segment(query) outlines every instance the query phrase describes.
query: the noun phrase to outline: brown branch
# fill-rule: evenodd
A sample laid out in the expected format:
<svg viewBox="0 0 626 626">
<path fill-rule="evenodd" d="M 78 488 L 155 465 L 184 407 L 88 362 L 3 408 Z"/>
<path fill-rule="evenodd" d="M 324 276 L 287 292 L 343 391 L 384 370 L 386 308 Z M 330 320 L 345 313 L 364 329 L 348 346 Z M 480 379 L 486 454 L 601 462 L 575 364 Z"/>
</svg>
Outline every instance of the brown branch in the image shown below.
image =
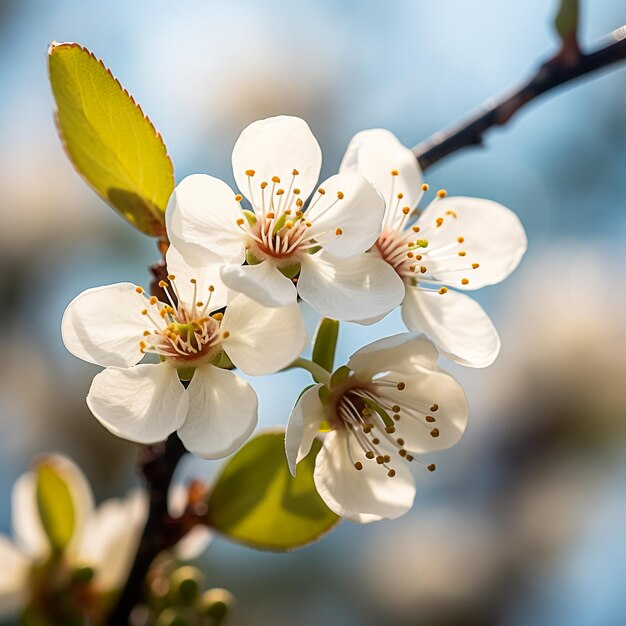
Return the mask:
<svg viewBox="0 0 626 626">
<path fill-rule="evenodd" d="M 449 130 L 440 132 L 413 148 L 415 154 L 420 165 L 424 170 L 445 157 L 467 147 L 483 144 L 485 132 L 493 127 L 505 125 L 516 112 L 539 96 L 568 82 L 626 59 L 626 26 L 611 34 L 607 44 L 588 54 L 572 54 L 571 47 L 564 46 L 558 54 L 540 67 L 534 76 L 519 88 L 506 94 L 494 103 L 489 103 L 468 120 Z"/>
</svg>

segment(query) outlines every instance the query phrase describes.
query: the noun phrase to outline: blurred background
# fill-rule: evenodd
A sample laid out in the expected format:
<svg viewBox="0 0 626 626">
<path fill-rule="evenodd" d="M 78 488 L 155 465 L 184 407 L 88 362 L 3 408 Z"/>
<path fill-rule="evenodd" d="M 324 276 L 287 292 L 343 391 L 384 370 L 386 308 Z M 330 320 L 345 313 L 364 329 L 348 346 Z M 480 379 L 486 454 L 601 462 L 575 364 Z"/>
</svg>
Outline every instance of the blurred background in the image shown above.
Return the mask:
<svg viewBox="0 0 626 626">
<path fill-rule="evenodd" d="M 453 195 L 487 196 L 516 210 L 527 230 L 531 246 L 520 267 L 509 281 L 476 294 L 499 327 L 503 343 L 501 357 L 488 370 L 468 370 L 442 363 L 467 389 L 472 409 L 469 430 L 459 446 L 437 456 L 437 473 L 418 472 L 418 498 L 412 512 L 401 520 L 362 527 L 346 523 L 320 543 L 288 555 L 260 553 L 216 539 L 201 560 L 210 585 L 229 588 L 239 599 L 234 625 L 419 626 L 619 626 L 626 623 L 626 246 L 626 66 L 575 84 L 529 106 L 504 129 L 489 134 L 486 149 L 471 149 L 437 164 L 425 179 Z M 83 400 L 96 369 L 66 353 L 58 330 L 65 305 L 84 288 L 124 280 L 148 285 L 147 266 L 158 258 L 154 242 L 132 230 L 86 187 L 66 159 L 55 132 L 45 50 L 52 39 L 78 41 L 95 52 L 131 92 L 164 136 L 179 180 L 193 172 L 207 172 L 231 182 L 230 151 L 241 129 L 255 119 L 287 112 L 307 119 L 323 148 L 325 176 L 335 172 L 351 135 L 364 128 L 387 127 L 410 147 L 523 78 L 557 47 L 551 24 L 557 1 L 421 0 L 170 2 L 93 2 L 0 0 L 0 319 L 0 533 L 10 530 L 10 487 L 38 452 L 57 450 L 71 455 L 86 471 L 99 499 L 119 494 L 134 483 L 135 447 L 108 434 L 90 414 Z M 284 424 L 295 399 L 294 388 L 309 381 L 305 374 L 294 372 L 253 380 L 260 397 L 261 425 Z M 624 0 L 583 1 L 582 43 L 588 46 L 626 21 Z M 342 325 L 339 350 L 341 360 L 366 342 L 404 329 L 398 313 L 370 328 Z M 177 477 L 211 477 L 220 464 L 187 459 Z M 306 310 L 311 332 L 316 315 Z"/>
</svg>

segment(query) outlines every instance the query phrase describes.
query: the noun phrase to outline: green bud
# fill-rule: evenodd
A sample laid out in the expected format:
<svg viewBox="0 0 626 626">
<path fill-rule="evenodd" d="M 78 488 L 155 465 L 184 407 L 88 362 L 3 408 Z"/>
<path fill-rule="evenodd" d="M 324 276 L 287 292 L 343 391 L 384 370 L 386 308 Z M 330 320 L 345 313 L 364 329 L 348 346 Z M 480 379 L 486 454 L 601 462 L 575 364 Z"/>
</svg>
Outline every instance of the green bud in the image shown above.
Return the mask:
<svg viewBox="0 0 626 626">
<path fill-rule="evenodd" d="M 191 566 L 183 566 L 178 568 L 171 574 L 169 578 L 172 596 L 175 601 L 187 605 L 191 605 L 199 598 L 201 590 L 204 584 L 203 576 L 201 572 L 198 568 Z"/>
<path fill-rule="evenodd" d="M 199 610 L 203 616 L 210 618 L 210 626 L 219 626 L 224 623 L 235 604 L 235 599 L 232 593 L 224 589 L 218 588 L 207 590 L 202 596 L 199 603 Z"/>
<path fill-rule="evenodd" d="M 179 609 L 167 608 L 162 611 L 156 621 L 155 626 L 191 626 L 192 622 L 188 619 L 185 611 Z"/>
<path fill-rule="evenodd" d="M 90 582 L 93 578 L 95 574 L 93 568 L 84 566 L 86 567 L 79 567 L 72 573 L 72 577 L 75 582 L 82 584 L 86 584 Z"/>
<path fill-rule="evenodd" d="M 287 266 L 283 266 L 278 268 L 281 273 L 288 278 L 294 278 L 300 271 L 301 267 L 300 262 L 292 265 Z"/>
</svg>

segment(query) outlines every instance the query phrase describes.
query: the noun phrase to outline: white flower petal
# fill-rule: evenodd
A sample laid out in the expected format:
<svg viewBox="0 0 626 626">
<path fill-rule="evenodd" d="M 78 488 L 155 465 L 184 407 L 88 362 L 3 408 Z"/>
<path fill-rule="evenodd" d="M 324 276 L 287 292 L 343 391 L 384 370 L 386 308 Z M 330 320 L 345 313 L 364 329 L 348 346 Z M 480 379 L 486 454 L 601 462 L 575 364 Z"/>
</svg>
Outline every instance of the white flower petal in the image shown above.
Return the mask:
<svg viewBox="0 0 626 626">
<path fill-rule="evenodd" d="M 220 329 L 222 333 L 228 333 L 228 337 L 222 340 L 222 345 L 235 366 L 250 375 L 270 374 L 282 369 L 300 356 L 307 342 L 307 334 L 299 307 L 297 303 L 278 308 L 266 308 L 244 295 L 237 295 L 226 309 Z"/>
<path fill-rule="evenodd" d="M 369 344 L 360 349 L 351 356 L 347 364 L 350 369 L 356 372 L 359 377 L 369 379 L 379 374 L 390 371 L 397 371 L 403 374 L 412 374 L 416 368 L 435 369 L 438 357 L 438 353 L 432 342 L 428 340 L 425 336 L 412 333 L 402 333 L 389 337 L 385 337 Z"/>
<path fill-rule="evenodd" d="M 433 340 L 440 352 L 456 363 L 471 367 L 488 367 L 496 358 L 500 349 L 500 340 L 497 332 L 489 317 L 480 305 L 467 295 L 451 290 L 442 295 L 436 291 L 407 286 L 405 298 L 402 304 L 402 318 L 409 330 L 424 333 Z"/>
<path fill-rule="evenodd" d="M 305 217 L 313 223 L 308 233 L 323 243 L 324 251 L 338 258 L 346 258 L 364 253 L 375 243 L 381 232 L 382 220 L 385 208 L 385 203 L 382 197 L 366 179 L 356 173 L 346 173 L 333 176 L 322 183 L 320 187 L 324 189 L 325 193 L 313 199 Z M 341 235 L 337 236 L 337 229 L 340 229 Z"/>
<path fill-rule="evenodd" d="M 190 561 L 196 559 L 205 551 L 213 536 L 210 530 L 205 526 L 198 525 L 192 528 L 175 546 L 172 550 L 174 557 L 178 560 Z"/>
<path fill-rule="evenodd" d="M 12 493 L 12 525 L 13 535 L 18 546 L 35 561 L 43 560 L 49 555 L 50 549 L 49 542 L 41 521 L 37 500 L 37 475 L 35 471 L 29 471 L 19 477 L 14 485 Z M 93 509 L 93 492 L 82 470 L 68 458 L 58 454 L 47 454 L 39 459 L 39 462 L 50 465 L 66 484 L 70 492 L 74 509 L 74 534 L 65 552 L 71 555 L 75 551 L 86 523 Z"/>
<path fill-rule="evenodd" d="M 264 261 L 259 264 L 242 266 L 236 265 L 224 265 L 221 270 L 221 276 L 224 283 L 231 289 L 237 292 L 245 294 L 262 305 L 268 307 L 281 307 L 297 301 L 297 291 L 291 280 L 283 275 L 270 261 Z"/>
<path fill-rule="evenodd" d="M 134 442 L 147 444 L 163 441 L 184 422 L 187 411 L 187 398 L 175 368 L 165 361 L 164 363 L 139 365 L 128 369 L 109 368 L 98 374 L 94 379 L 87 397 L 87 404 L 94 415 L 111 433 Z"/>
<path fill-rule="evenodd" d="M 94 584 L 99 591 L 113 591 L 121 589 L 125 582 L 132 564 L 148 512 L 148 502 L 145 492 L 136 490 L 124 499 L 109 499 L 102 503 L 93 513 L 87 523 L 75 561 L 78 565 L 92 567 L 95 571 Z"/>
<path fill-rule="evenodd" d="M 286 430 L 285 441 L 286 454 L 289 468 L 292 475 L 296 476 L 296 465 L 308 455 L 321 423 L 325 418 L 324 408 L 319 398 L 319 391 L 322 385 L 316 384 L 302 393 L 291 413 Z"/>
<path fill-rule="evenodd" d="M 168 237 L 187 261 L 200 266 L 206 259 L 207 251 L 217 255 L 226 261 L 239 264 L 243 262 L 245 255 L 244 232 L 237 226 L 237 221 L 242 215 L 239 203 L 235 199 L 235 192 L 225 183 L 219 179 L 203 174 L 197 174 L 186 177 L 178 184 L 170 198 L 166 212 L 166 222 Z"/>
<path fill-rule="evenodd" d="M 61 326 L 63 342 L 68 350 L 77 357 L 91 363 L 103 366 L 129 367 L 140 361 L 143 355 L 140 348 L 140 341 L 149 324 L 141 312 L 147 305 L 146 297 L 136 291 L 137 287 L 130 283 L 120 283 L 86 290 L 79 295 L 66 307 Z"/>
<path fill-rule="evenodd" d="M 423 370 L 409 376 L 393 371 L 389 377 L 395 380 L 402 380 L 406 385 L 404 390 L 400 391 L 393 387 L 385 388 L 379 393 L 391 404 L 397 404 L 401 407 L 400 420 L 395 423 L 396 432 L 394 436 L 405 439 L 404 447 L 411 452 L 420 453 L 427 453 L 450 448 L 459 441 L 467 426 L 469 410 L 466 396 L 460 384 L 450 375 L 439 371 L 430 372 Z M 402 406 L 411 410 L 417 415 L 411 416 L 403 414 Z M 426 414 L 435 417 L 435 422 L 429 424 L 425 419 Z M 428 410 L 435 404 L 439 406 L 436 412 Z M 431 436 L 432 429 L 437 429 L 438 437 Z"/>
<path fill-rule="evenodd" d="M 402 145 L 392 132 L 382 129 L 373 129 L 357 133 L 351 140 L 338 172 L 357 172 L 367 178 L 382 195 L 387 205 L 385 224 L 391 227 L 397 226 L 403 216 L 402 211 L 403 206 L 415 207 L 423 194 L 421 187 L 422 175 L 418 162 L 411 150 Z M 398 175 L 392 177 L 391 171 L 397 171 Z M 403 193 L 402 199 L 397 198 L 398 193 Z"/>
<path fill-rule="evenodd" d="M 421 227 L 420 237 L 429 240 L 429 246 L 419 253 L 424 257 L 422 262 L 427 268 L 427 273 L 436 276 L 439 281 L 463 290 L 475 289 L 502 281 L 516 268 L 527 248 L 527 239 L 522 225 L 515 213 L 500 204 L 486 199 L 463 197 L 446 197 L 432 202 L 421 215 L 417 223 Z M 439 218 L 444 219 L 439 228 L 436 224 Z M 479 263 L 479 268 L 472 269 L 472 263 Z M 465 256 L 459 256 L 458 252 L 466 252 Z M 469 280 L 467 284 L 462 283 L 463 278 Z M 444 246 L 450 246 L 441 251 Z"/>
<path fill-rule="evenodd" d="M 314 480 L 318 492 L 329 508 L 342 517 L 355 522 L 364 523 L 386 519 L 395 519 L 405 514 L 412 506 L 415 495 L 415 485 L 413 477 L 405 462 L 401 461 L 393 465 L 397 475 L 390 479 L 385 467 L 365 458 L 362 450 L 353 437 L 349 437 L 345 431 L 332 431 L 326 438 L 316 460 Z M 363 469 L 359 471 L 353 466 L 356 461 L 362 462 Z"/>
<path fill-rule="evenodd" d="M 233 149 L 232 156 L 233 173 L 239 190 L 256 207 L 261 207 L 261 192 L 259 185 L 265 181 L 272 185 L 272 178 L 276 176 L 281 180 L 277 187 L 283 187 L 287 193 L 290 187 L 301 189 L 300 197 L 304 200 L 309 196 L 318 180 L 321 167 L 322 156 L 319 145 L 306 122 L 299 118 L 288 116 L 278 116 L 256 121 L 243 130 Z M 245 172 L 254 169 L 254 175 L 250 180 Z M 296 177 L 291 173 L 295 170 L 299 173 Z M 252 187 L 250 194 L 249 182 Z"/>
<path fill-rule="evenodd" d="M 187 418 L 178 431 L 181 440 L 187 449 L 195 455 L 209 459 L 223 458 L 238 449 L 254 430 L 257 422 L 258 403 L 256 394 L 250 385 L 230 371 L 209 365 L 197 368 L 187 390 L 189 397 L 189 409 Z"/>
<path fill-rule="evenodd" d="M 29 580 L 30 560 L 11 543 L 7 537 L 0 535 L 0 569 L 0 619 L 7 618 L 17 611 L 26 603 L 27 599 Z"/>
<path fill-rule="evenodd" d="M 404 286 L 402 281 L 390 265 L 373 255 L 366 254 L 348 259 L 336 259 L 327 255 L 322 251 L 312 255 L 305 255 L 302 260 L 302 267 L 298 285 L 298 291 L 301 297 L 310 304 L 323 316 L 338 320 L 353 321 L 369 318 L 388 313 L 402 301 L 404 294 Z"/>
<path fill-rule="evenodd" d="M 190 306 L 199 301 L 206 303 L 210 295 L 209 313 L 223 307 L 227 304 L 230 295 L 228 289 L 221 279 L 220 272 L 223 263 L 218 257 L 208 257 L 202 265 L 195 265 L 186 261 L 175 247 L 171 245 L 166 254 L 166 259 L 168 274 L 175 276 L 174 284 L 182 302 Z M 208 286 L 213 286 L 214 290 L 211 294 Z M 192 279 L 196 281 L 195 287 L 191 282 Z"/>
</svg>

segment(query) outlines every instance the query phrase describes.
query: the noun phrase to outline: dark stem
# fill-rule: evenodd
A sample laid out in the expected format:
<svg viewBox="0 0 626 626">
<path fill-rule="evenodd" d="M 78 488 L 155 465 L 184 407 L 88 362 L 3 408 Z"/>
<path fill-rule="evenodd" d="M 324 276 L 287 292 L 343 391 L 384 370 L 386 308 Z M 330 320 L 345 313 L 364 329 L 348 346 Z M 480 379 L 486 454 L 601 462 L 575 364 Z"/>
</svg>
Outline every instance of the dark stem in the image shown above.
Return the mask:
<svg viewBox="0 0 626 626">
<path fill-rule="evenodd" d="M 143 596 L 145 579 L 151 564 L 159 553 L 174 546 L 184 534 L 186 527 L 181 518 L 173 518 L 169 515 L 167 502 L 169 490 L 174 472 L 180 459 L 185 453 L 185 449 L 175 432 L 164 443 L 141 447 L 138 463 L 147 487 L 149 498 L 149 514 L 140 541 L 137 553 L 125 586 L 121 592 L 116 605 L 111 612 L 107 622 L 109 626 L 126 626 L 132 610 Z"/>
<path fill-rule="evenodd" d="M 542 65 L 531 79 L 515 90 L 506 94 L 494 103 L 485 106 L 472 117 L 453 129 L 437 133 L 427 140 L 414 147 L 413 150 L 422 169 L 426 169 L 443 158 L 464 148 L 483 144 L 484 134 L 492 127 L 505 125 L 517 111 L 539 96 L 563 84 L 622 60 L 626 60 L 626 26 L 611 34 L 609 43 L 589 54 L 578 54 L 566 45 L 555 57 Z"/>
</svg>

